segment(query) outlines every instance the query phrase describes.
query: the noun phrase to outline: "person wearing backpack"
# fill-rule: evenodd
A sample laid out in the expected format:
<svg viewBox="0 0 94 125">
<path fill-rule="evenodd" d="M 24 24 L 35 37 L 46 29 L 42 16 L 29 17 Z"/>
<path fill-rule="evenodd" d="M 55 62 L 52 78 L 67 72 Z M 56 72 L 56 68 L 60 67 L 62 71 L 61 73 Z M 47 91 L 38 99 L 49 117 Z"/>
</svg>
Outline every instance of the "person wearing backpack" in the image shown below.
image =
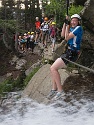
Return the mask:
<svg viewBox="0 0 94 125">
<path fill-rule="evenodd" d="M 45 16 L 44 21 L 41 25 L 42 29 L 42 39 L 43 45 L 46 49 L 47 48 L 47 44 L 49 33 L 49 28 L 48 17 L 46 17 Z"/>
<path fill-rule="evenodd" d="M 36 28 L 35 33 L 36 33 L 35 38 L 35 42 L 33 43 L 38 44 L 40 35 L 41 30 L 40 32 L 41 25 L 41 21 L 40 23 L 39 17 L 36 17 L 35 26 L 35 30 Z"/>
<path fill-rule="evenodd" d="M 52 25 L 50 28 L 50 37 L 52 44 L 52 52 L 54 52 L 56 39 L 56 35 L 57 31 L 56 24 L 55 22 L 52 22 L 51 26 Z"/>
</svg>

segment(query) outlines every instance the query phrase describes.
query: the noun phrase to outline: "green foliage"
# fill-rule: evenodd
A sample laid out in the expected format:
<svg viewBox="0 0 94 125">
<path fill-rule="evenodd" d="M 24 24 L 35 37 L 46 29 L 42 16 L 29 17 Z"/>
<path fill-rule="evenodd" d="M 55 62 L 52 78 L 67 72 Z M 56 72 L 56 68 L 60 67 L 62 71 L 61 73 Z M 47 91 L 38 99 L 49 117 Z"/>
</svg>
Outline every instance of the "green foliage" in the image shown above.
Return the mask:
<svg viewBox="0 0 94 125">
<path fill-rule="evenodd" d="M 39 67 L 35 68 L 24 80 L 24 84 L 23 82 L 25 88 L 26 84 L 27 85 L 30 80 L 39 69 Z"/>
<path fill-rule="evenodd" d="M 22 71 L 19 77 L 15 80 L 14 80 L 12 76 L 6 79 L 4 82 L 0 83 L 0 94 L 4 95 L 5 92 L 9 92 L 14 91 L 21 90 L 26 87 L 26 86 L 30 80 L 39 69 L 39 67 L 38 67 L 34 69 L 26 78 L 25 73 L 26 72 Z"/>
<path fill-rule="evenodd" d="M 60 0 L 56 1 L 58 0 L 51 0 L 50 4 L 46 6 L 46 14 L 51 15 L 55 14 L 59 15 L 57 14 L 64 13 L 64 1 L 62 0 L 60 3 Z M 56 16 L 57 15 L 55 15 L 55 16 Z"/>
<path fill-rule="evenodd" d="M 9 32 L 12 33 L 16 32 L 17 29 L 19 32 L 23 32 L 24 34 L 25 30 L 24 30 L 19 27 L 17 27 L 17 23 L 16 20 L 7 20 L 7 21 L 0 19 L 0 26 L 3 30 L 5 27 L 8 32 L 9 34 Z"/>
<path fill-rule="evenodd" d="M 72 5 L 69 10 L 69 14 L 70 16 L 77 13 L 78 15 L 83 8 L 83 6 L 78 5 L 80 6 L 76 6 Z"/>
<path fill-rule="evenodd" d="M 10 29 L 15 31 L 16 25 L 16 21 L 14 20 L 9 20 L 7 21 L 0 19 L 0 26 L 3 30 L 6 26 L 6 29 Z"/>
<path fill-rule="evenodd" d="M 64 0 L 51 0 L 50 4 L 45 7 L 45 11 L 46 15 L 51 16 L 49 15 L 54 15 L 55 20 L 57 23 L 59 27 L 61 27 L 66 14 L 66 8 L 67 10 L 66 5 L 66 4 Z M 70 16 L 74 14 L 75 13 L 79 14 L 80 12 L 83 8 L 83 6 L 78 5 L 80 6 L 73 5 L 71 6 L 70 4 L 69 13 Z"/>
<path fill-rule="evenodd" d="M 23 81 L 25 77 L 22 73 L 20 76 L 20 77 L 17 78 L 17 80 L 14 80 L 13 77 L 11 77 L 7 78 L 4 82 L 0 83 L 0 94 L 3 94 L 5 92 L 10 92 L 16 90 L 20 90 L 23 86 Z"/>
<path fill-rule="evenodd" d="M 0 83 L 0 94 L 4 94 L 2 93 L 5 92 L 11 91 L 12 87 L 12 85 L 13 79 L 11 78 L 9 78 L 4 81 L 5 82 Z"/>
<path fill-rule="evenodd" d="M 19 90 L 22 89 L 23 85 L 23 81 L 24 79 L 21 75 L 18 79 L 17 77 L 17 80 L 15 80 L 11 77 L 5 80 L 4 82 L 0 83 L 0 94 L 3 94 L 5 92 L 10 92 L 15 90 Z"/>
<path fill-rule="evenodd" d="M 50 3 L 50 4 L 45 7 L 45 11 L 46 15 L 48 15 L 49 18 L 51 15 L 54 16 L 54 19 L 60 28 L 61 24 L 62 26 L 62 21 L 65 15 L 66 8 L 65 7 L 65 1 L 63 0 L 51 0 Z"/>
</svg>

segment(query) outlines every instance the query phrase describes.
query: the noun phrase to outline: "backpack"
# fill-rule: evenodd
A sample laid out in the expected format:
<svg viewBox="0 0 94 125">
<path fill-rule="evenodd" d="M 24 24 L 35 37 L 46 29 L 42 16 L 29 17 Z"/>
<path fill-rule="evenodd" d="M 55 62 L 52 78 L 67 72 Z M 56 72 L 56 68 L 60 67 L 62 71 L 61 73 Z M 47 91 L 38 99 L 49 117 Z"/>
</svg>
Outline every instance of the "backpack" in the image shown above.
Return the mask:
<svg viewBox="0 0 94 125">
<path fill-rule="evenodd" d="M 47 31 L 49 28 L 49 24 L 47 23 L 45 21 L 42 29 L 45 31 Z"/>
</svg>

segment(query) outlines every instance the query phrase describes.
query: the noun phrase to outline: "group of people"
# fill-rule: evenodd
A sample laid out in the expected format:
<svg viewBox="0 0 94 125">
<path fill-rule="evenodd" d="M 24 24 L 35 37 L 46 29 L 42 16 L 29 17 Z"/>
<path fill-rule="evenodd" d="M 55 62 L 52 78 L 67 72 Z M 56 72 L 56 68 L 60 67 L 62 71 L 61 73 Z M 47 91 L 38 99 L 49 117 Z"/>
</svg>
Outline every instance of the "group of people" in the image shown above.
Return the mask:
<svg viewBox="0 0 94 125">
<path fill-rule="evenodd" d="M 35 43 L 38 44 L 41 40 L 41 42 L 46 49 L 47 47 L 47 42 L 50 42 L 51 40 L 52 44 L 52 53 L 54 51 L 56 39 L 57 30 L 56 23 L 53 18 L 49 19 L 47 18 L 49 17 L 42 17 L 41 21 L 40 19 L 39 21 L 39 17 L 36 17 L 35 28 L 36 26 L 35 34 L 36 32 L 35 39 Z"/>
<path fill-rule="evenodd" d="M 31 50 L 33 54 L 34 50 L 34 32 L 27 32 L 29 33 L 24 33 L 24 35 L 19 35 L 18 40 L 18 49 L 23 51 L 24 52 L 28 51 L 26 50 Z"/>
<path fill-rule="evenodd" d="M 24 33 L 24 34 L 23 36 L 19 36 L 18 41 L 19 49 L 20 47 L 22 51 L 31 50 L 32 50 L 32 52 L 34 51 L 34 47 L 37 43 L 38 45 L 40 41 L 41 43 L 45 49 L 46 48 L 48 47 L 47 43 L 50 42 L 52 43 L 52 52 L 54 51 L 56 39 L 57 29 L 56 24 L 54 20 L 55 19 L 50 18 L 52 19 L 48 19 L 48 17 L 42 17 L 42 18 L 40 21 L 38 16 L 37 18 L 36 16 L 35 21 L 35 31 L 33 32 Z"/>
</svg>

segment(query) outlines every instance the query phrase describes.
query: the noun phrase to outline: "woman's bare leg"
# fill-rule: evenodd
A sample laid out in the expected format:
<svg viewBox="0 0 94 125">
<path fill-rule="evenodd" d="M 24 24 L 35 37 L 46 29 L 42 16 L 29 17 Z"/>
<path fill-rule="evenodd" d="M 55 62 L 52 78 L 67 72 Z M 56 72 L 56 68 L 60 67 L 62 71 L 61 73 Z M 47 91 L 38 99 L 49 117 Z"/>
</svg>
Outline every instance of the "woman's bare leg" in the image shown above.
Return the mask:
<svg viewBox="0 0 94 125">
<path fill-rule="evenodd" d="M 58 69 L 63 68 L 67 67 L 66 66 L 64 62 L 61 58 L 58 58 L 53 64 L 50 68 L 51 72 L 52 80 L 53 84 L 52 88 L 53 87 L 52 89 L 56 89 L 57 87 L 57 91 L 60 91 L 61 93 L 62 89 L 61 80 L 60 75 L 58 71 Z"/>
</svg>

